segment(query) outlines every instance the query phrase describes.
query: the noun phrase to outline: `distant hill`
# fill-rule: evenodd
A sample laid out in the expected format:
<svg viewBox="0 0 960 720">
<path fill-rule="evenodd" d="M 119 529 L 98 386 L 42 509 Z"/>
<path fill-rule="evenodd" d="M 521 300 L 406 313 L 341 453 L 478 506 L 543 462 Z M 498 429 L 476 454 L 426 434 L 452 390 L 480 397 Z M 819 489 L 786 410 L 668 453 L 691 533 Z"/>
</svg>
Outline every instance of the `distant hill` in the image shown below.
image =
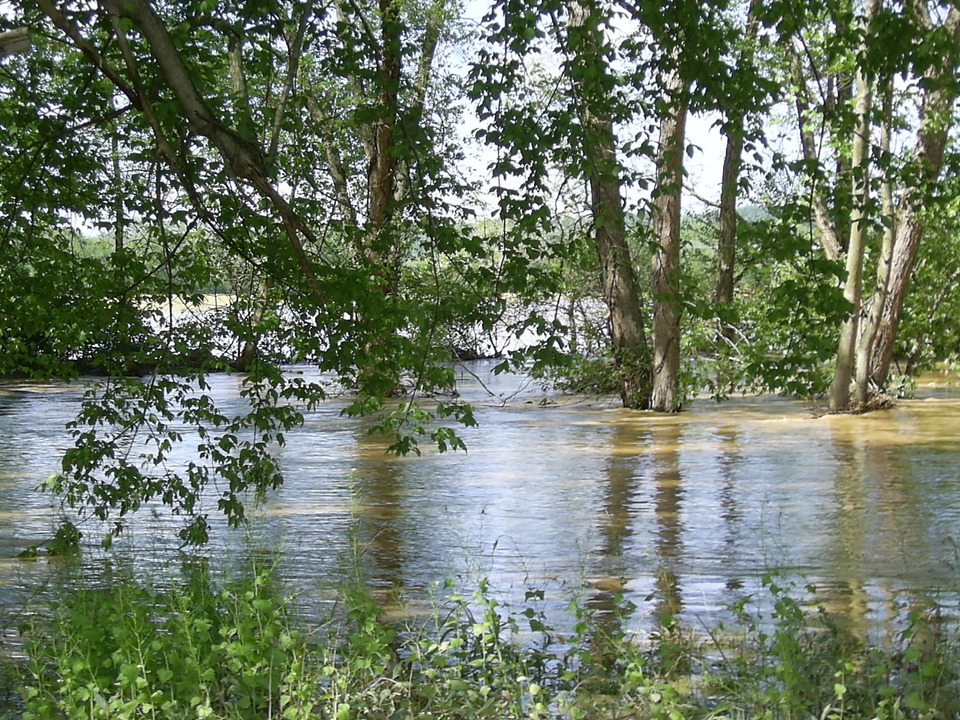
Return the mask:
<svg viewBox="0 0 960 720">
<path fill-rule="evenodd" d="M 773 219 L 774 216 L 769 212 L 765 206 L 757 205 L 747 205 L 737 209 L 738 215 L 744 220 L 748 222 L 755 222 Z"/>
</svg>

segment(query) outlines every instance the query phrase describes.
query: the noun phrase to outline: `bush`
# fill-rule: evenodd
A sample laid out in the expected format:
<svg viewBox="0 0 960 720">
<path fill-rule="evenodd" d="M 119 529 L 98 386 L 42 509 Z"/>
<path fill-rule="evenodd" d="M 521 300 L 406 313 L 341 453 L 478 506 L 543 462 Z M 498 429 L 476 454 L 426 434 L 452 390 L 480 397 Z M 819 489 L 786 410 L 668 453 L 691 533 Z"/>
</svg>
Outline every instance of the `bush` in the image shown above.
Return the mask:
<svg viewBox="0 0 960 720">
<path fill-rule="evenodd" d="M 29 661 L 26 670 L 24 720 L 100 718 L 118 720 L 129 718 L 263 718 L 272 713 L 292 719 L 309 716 L 310 704 L 298 691 L 306 648 L 302 635 L 291 627 L 286 604 L 275 588 L 270 571 L 257 570 L 245 577 L 217 587 L 203 563 L 188 565 L 183 585 L 155 590 L 133 579 L 130 574 L 108 576 L 101 584 L 82 583 L 53 604 L 50 624 L 39 622 L 27 629 Z"/>
</svg>

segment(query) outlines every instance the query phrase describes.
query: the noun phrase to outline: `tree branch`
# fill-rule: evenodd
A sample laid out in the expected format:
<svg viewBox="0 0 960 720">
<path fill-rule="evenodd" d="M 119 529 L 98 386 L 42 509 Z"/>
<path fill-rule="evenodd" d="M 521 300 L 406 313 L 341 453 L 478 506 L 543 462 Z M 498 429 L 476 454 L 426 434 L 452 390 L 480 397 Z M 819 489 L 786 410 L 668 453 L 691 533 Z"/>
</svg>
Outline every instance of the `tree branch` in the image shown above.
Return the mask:
<svg viewBox="0 0 960 720">
<path fill-rule="evenodd" d="M 248 140 L 219 122 L 198 91 L 164 24 L 145 0 L 100 0 L 107 9 L 131 20 L 137 27 L 146 41 L 180 107 L 182 116 L 196 133 L 208 138 L 216 147 L 230 172 L 239 179 L 246 180 L 266 198 L 280 214 L 289 241 L 301 270 L 310 288 L 320 300 L 325 296 L 298 234 L 319 245 L 319 241 L 271 183 L 258 147 L 253 141 Z"/>
<path fill-rule="evenodd" d="M 788 41 L 784 44 L 789 57 L 797 93 L 795 101 L 796 105 L 802 150 L 804 159 L 809 165 L 819 167 L 819 159 L 813 134 L 807 123 L 810 105 L 807 83 L 801 59 L 792 42 Z M 821 241 L 827 257 L 832 260 L 839 259 L 841 252 L 841 245 L 836 225 L 832 219 L 822 192 L 816 186 L 816 176 L 811 191 L 813 208 L 817 226 L 821 234 Z"/>
<path fill-rule="evenodd" d="M 291 41 L 288 36 L 288 61 L 287 74 L 275 112 L 273 126 L 270 138 L 267 156 L 268 161 L 271 165 L 275 163 L 284 114 L 290 98 L 293 92 L 295 82 L 298 75 L 304 39 L 307 27 L 313 13 L 313 0 L 308 0 L 299 21 L 296 34 Z"/>
<path fill-rule="evenodd" d="M 31 44 L 29 34 L 27 28 L 19 28 L 12 30 L 0 33 L 0 58 L 17 53 L 25 52 L 29 49 Z"/>
<path fill-rule="evenodd" d="M 142 109 L 140 98 L 136 91 L 128 85 L 114 68 L 103 57 L 95 47 L 84 38 L 77 26 L 61 11 L 48 0 L 36 0 L 37 5 L 44 14 L 73 41 L 76 47 L 119 89 L 125 94 L 130 102 L 138 109 Z"/>
</svg>

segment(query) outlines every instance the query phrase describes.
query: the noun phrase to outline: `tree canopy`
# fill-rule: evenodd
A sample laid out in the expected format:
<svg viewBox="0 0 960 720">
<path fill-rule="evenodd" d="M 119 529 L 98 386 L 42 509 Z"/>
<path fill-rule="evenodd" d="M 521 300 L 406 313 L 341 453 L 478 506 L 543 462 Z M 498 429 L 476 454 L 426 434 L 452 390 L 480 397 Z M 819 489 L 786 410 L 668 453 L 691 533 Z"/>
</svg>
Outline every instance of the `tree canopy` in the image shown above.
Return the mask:
<svg viewBox="0 0 960 720">
<path fill-rule="evenodd" d="M 455 0 L 189 0 L 175 3 L 156 0 L 14 0 L 0 17 L 0 376 L 96 377 L 72 430 L 75 444 L 48 485 L 85 513 L 118 522 L 146 503 L 159 501 L 186 518 L 184 540 L 203 542 L 214 507 L 239 524 L 249 491 L 265 491 L 282 481 L 272 451 L 332 387 L 283 372 L 286 363 L 313 363 L 352 398 L 349 413 L 375 415 L 396 452 L 414 452 L 425 436 L 442 449 L 463 447 L 454 425 L 474 423 L 472 410 L 456 397 L 452 359 L 488 354 L 579 389 L 618 393 L 626 407 L 674 412 L 705 388 L 718 398 L 737 391 L 766 390 L 815 397 L 829 392 L 833 411 L 864 410 L 895 383 L 895 359 L 949 358 L 960 352 L 949 311 L 960 300 L 947 290 L 960 271 L 952 238 L 960 10 L 934 2 L 630 2 L 626 0 L 496 0 L 473 17 Z M 228 413 L 205 393 L 208 372 L 243 372 L 247 409 Z M 166 460 L 188 431 L 200 439 L 195 460 L 176 470 Z M 685 164 L 706 153 L 724 166 L 720 178 L 693 177 Z M 687 117 L 709 118 L 720 132 L 705 139 L 687 133 Z"/>
</svg>

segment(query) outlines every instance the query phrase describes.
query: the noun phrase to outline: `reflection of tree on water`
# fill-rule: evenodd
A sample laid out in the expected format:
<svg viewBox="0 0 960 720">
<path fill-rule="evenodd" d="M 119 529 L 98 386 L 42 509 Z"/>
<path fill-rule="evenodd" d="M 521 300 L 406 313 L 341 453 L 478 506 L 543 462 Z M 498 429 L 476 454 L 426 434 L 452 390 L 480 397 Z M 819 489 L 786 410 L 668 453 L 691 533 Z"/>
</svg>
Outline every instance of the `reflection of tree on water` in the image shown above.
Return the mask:
<svg viewBox="0 0 960 720">
<path fill-rule="evenodd" d="M 721 485 L 720 490 L 720 516 L 723 521 L 726 530 L 724 538 L 725 545 L 734 546 L 738 540 L 736 530 L 742 518 L 742 512 L 736 497 L 736 477 L 742 461 L 742 455 L 739 443 L 739 430 L 733 426 L 726 426 L 717 429 L 716 434 L 720 450 L 717 462 Z"/>
<path fill-rule="evenodd" d="M 617 423 L 610 439 L 612 451 L 606 465 L 606 489 L 599 527 L 599 577 L 592 582 L 593 591 L 586 604 L 595 619 L 598 632 L 594 640 L 593 653 L 603 655 L 605 639 L 617 637 L 621 627 L 623 580 L 643 574 L 633 565 L 638 559 L 625 551 L 635 530 L 637 515 L 643 506 L 641 495 L 652 495 L 655 524 L 653 537 L 655 565 L 650 571 L 654 584 L 656 600 L 654 613 L 658 623 L 669 625 L 682 608 L 680 585 L 675 565 L 682 548 L 681 514 L 683 497 L 682 477 L 679 467 L 680 425 L 672 421 L 658 422 L 638 428 L 627 423 Z M 648 538 L 639 538 L 644 544 Z"/>
<path fill-rule="evenodd" d="M 882 578 L 901 576 L 903 568 L 917 561 L 918 557 L 931 557 L 937 554 L 913 532 L 923 526 L 921 501 L 913 492 L 915 481 L 912 468 L 897 462 L 898 452 L 881 438 L 862 434 L 861 423 L 852 424 L 849 418 L 836 418 L 831 426 L 837 469 L 834 476 L 834 511 L 830 526 L 830 538 L 826 545 L 831 558 L 827 566 L 833 568 L 837 576 L 828 598 L 829 609 L 846 618 L 852 630 L 862 636 L 872 624 L 868 617 L 871 600 L 864 578 L 876 577 L 880 579 L 883 606 L 892 620 L 902 613 L 903 587 L 894 587 Z M 923 449 L 911 446 L 912 457 L 922 453 Z M 916 552 L 916 543 L 922 544 L 922 552 Z M 910 605 L 917 604 L 914 598 L 905 600 Z"/>
<path fill-rule="evenodd" d="M 727 558 L 739 558 L 744 526 L 744 510 L 741 499 L 744 461 L 744 450 L 741 446 L 741 426 L 730 423 L 719 425 L 712 429 L 711 442 L 716 448 L 716 454 L 711 460 L 710 473 L 716 472 L 717 486 L 718 522 L 717 536 L 722 538 L 722 546 L 716 549 L 717 556 Z M 738 591 L 743 587 L 743 577 L 730 565 L 718 574 L 725 582 L 727 590 Z"/>
<path fill-rule="evenodd" d="M 612 452 L 607 459 L 605 470 L 606 479 L 599 530 L 599 551 L 605 566 L 607 576 L 622 576 L 626 569 L 623 562 L 624 542 L 633 531 L 632 524 L 637 509 L 638 479 L 642 471 L 639 466 L 650 443 L 651 433 L 645 428 L 639 430 L 618 422 L 610 439 Z"/>
<path fill-rule="evenodd" d="M 367 575 L 366 579 L 371 585 L 387 588 L 399 588 L 404 586 L 404 528 L 405 502 L 407 495 L 403 459 L 387 455 L 385 451 L 387 443 L 376 434 L 370 436 L 364 424 L 360 423 L 357 428 L 356 464 L 352 474 L 352 501 L 353 531 L 359 565 Z"/>
<path fill-rule="evenodd" d="M 681 513 L 684 495 L 683 478 L 679 465 L 680 425 L 675 422 L 663 422 L 652 426 L 651 445 L 654 456 L 654 474 L 656 486 L 654 505 L 657 521 L 655 545 L 658 562 L 656 584 L 656 604 L 654 612 L 660 625 L 670 625 L 683 608 L 680 584 L 676 570 L 676 562 L 682 551 L 682 534 Z"/>
<path fill-rule="evenodd" d="M 852 630 L 860 636 L 866 627 L 868 599 L 861 576 L 868 538 L 865 513 L 867 500 L 865 487 L 866 457 L 867 447 L 860 441 L 852 442 L 841 440 L 835 440 L 837 467 L 835 474 L 835 510 L 832 526 L 832 538 L 827 544 L 830 553 L 835 555 L 832 564 L 838 576 L 831 610 L 847 618 Z"/>
<path fill-rule="evenodd" d="M 592 574 L 591 592 L 586 601 L 586 607 L 594 619 L 595 632 L 591 640 L 591 651 L 599 662 L 613 662 L 616 645 L 614 639 L 619 637 L 622 627 L 620 598 L 624 591 L 623 580 L 635 574 L 635 568 L 628 567 L 624 553 L 625 546 L 634 529 L 634 521 L 638 507 L 640 478 L 643 474 L 642 465 L 648 463 L 647 449 L 650 443 L 650 431 L 624 422 L 614 422 L 608 442 L 609 453 L 604 467 L 605 483 L 598 528 L 597 565 Z"/>
</svg>

